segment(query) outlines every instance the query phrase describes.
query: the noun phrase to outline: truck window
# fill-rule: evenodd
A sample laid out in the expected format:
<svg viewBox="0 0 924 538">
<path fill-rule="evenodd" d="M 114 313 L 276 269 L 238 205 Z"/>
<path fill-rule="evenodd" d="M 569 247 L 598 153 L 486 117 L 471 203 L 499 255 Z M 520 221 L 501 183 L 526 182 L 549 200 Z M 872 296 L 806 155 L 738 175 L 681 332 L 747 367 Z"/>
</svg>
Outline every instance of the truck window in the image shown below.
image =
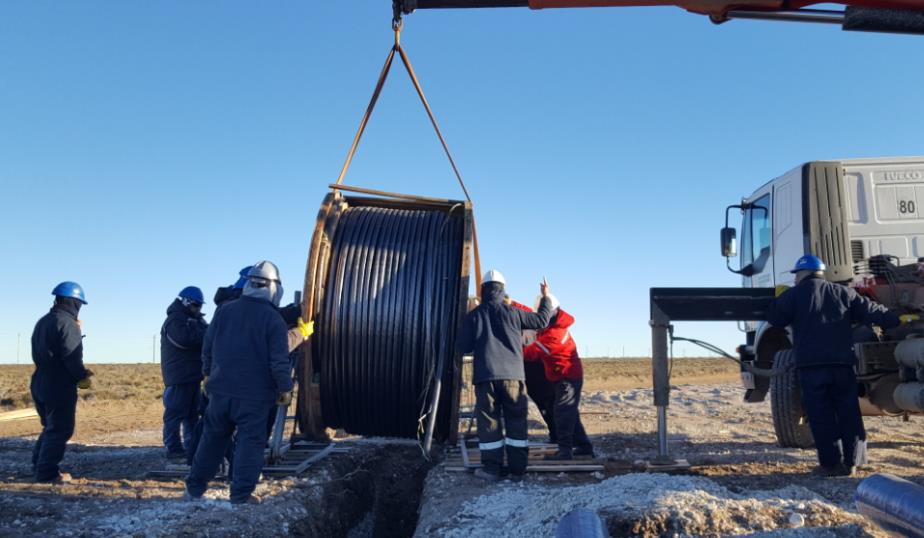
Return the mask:
<svg viewBox="0 0 924 538">
<path fill-rule="evenodd" d="M 752 207 L 747 210 L 743 223 L 742 238 L 742 267 L 753 264 L 754 272 L 761 272 L 764 268 L 771 255 L 772 232 L 770 206 L 770 196 L 768 193 L 752 203 Z"/>
</svg>

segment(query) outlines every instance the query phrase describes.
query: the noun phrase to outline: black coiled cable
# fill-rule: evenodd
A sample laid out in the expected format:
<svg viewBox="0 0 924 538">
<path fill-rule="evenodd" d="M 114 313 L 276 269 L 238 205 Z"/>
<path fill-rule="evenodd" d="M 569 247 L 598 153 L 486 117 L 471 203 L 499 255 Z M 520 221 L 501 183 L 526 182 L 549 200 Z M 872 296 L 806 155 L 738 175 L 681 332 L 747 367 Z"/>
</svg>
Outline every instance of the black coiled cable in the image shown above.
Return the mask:
<svg viewBox="0 0 924 538">
<path fill-rule="evenodd" d="M 417 437 L 419 422 L 428 404 L 428 395 L 441 360 L 444 386 L 450 386 L 453 372 L 454 340 L 459 313 L 461 269 L 464 236 L 462 212 L 411 210 L 371 207 L 354 207 L 346 210 L 341 216 L 332 242 L 330 264 L 315 338 L 319 356 L 321 404 L 325 425 L 361 435 Z M 439 415 L 448 417 L 449 391 L 443 391 Z"/>
</svg>

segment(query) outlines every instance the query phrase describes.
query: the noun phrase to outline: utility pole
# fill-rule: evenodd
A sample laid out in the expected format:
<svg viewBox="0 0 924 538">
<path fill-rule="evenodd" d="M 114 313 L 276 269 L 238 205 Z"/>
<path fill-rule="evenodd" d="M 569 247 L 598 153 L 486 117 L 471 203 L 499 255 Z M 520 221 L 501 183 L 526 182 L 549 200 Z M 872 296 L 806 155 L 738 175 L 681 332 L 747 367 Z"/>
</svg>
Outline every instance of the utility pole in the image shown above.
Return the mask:
<svg viewBox="0 0 924 538">
<path fill-rule="evenodd" d="M 20 351 L 21 337 L 21 333 L 17 333 L 17 346 L 16 359 L 16 363 L 19 364 L 20 362 Z"/>
</svg>

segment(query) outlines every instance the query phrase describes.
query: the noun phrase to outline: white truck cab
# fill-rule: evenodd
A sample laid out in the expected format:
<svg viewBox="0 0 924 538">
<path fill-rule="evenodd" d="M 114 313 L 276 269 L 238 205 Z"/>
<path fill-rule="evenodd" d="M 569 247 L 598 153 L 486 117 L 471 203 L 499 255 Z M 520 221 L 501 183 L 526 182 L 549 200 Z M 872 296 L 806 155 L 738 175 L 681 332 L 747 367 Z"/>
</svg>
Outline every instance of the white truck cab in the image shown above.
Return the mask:
<svg viewBox="0 0 924 538">
<path fill-rule="evenodd" d="M 902 292 L 911 296 L 900 300 L 895 294 L 894 275 L 899 268 L 904 276 L 924 258 L 924 157 L 896 157 L 807 162 L 766 183 L 736 205 L 729 206 L 726 211 L 726 226 L 722 230 L 722 250 L 730 270 L 741 275 L 743 287 L 770 287 L 793 284 L 794 278 L 790 271 L 798 258 L 812 253 L 826 262 L 826 279 L 852 286 L 868 286 L 868 290 L 880 290 L 877 299 L 891 308 L 900 306 L 909 311 L 923 307 L 924 293 L 918 294 L 914 285 Z M 791 348 L 791 337 L 786 330 L 771 327 L 761 321 L 744 323 L 747 343 L 739 348 L 741 359 L 762 368 L 771 368 L 778 362 L 777 353 Z M 745 401 L 762 402 L 771 386 L 771 380 L 742 372 L 742 380 L 746 390 Z M 804 446 L 808 441 L 791 432 L 781 435 L 776 429 L 783 446 Z M 740 233 L 728 225 L 733 212 L 740 212 Z M 774 419 L 777 426 L 777 407 L 774 403 Z M 740 254 L 735 245 L 740 236 Z M 737 268 L 733 267 L 732 258 L 737 258 Z M 859 370 L 865 368 L 861 356 Z M 775 389 L 771 397 L 779 397 Z"/>
</svg>

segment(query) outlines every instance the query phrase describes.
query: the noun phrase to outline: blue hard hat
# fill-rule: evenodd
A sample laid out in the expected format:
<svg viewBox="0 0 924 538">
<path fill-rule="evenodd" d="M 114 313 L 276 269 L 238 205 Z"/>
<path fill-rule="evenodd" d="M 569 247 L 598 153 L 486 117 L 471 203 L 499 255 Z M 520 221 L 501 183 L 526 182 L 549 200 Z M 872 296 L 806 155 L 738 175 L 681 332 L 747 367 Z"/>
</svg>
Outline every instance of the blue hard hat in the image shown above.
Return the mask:
<svg viewBox="0 0 924 538">
<path fill-rule="evenodd" d="M 193 286 L 189 286 L 184 288 L 179 292 L 178 297 L 182 299 L 186 299 L 194 303 L 204 304 L 205 301 L 203 293 L 200 288 Z"/>
<path fill-rule="evenodd" d="M 65 297 L 77 299 L 84 304 L 88 304 L 85 295 L 84 291 L 80 285 L 74 282 L 68 281 L 59 283 L 53 290 L 51 294 L 57 297 Z"/>
<path fill-rule="evenodd" d="M 793 273 L 806 270 L 811 271 L 824 271 L 826 267 L 823 261 L 819 258 L 813 255 L 804 255 L 798 259 L 794 267 L 790 272 Z"/>
<path fill-rule="evenodd" d="M 243 289 L 247 281 L 247 277 L 253 266 L 247 266 L 240 270 L 239 275 L 239 279 L 231 286 L 235 289 Z"/>
</svg>

